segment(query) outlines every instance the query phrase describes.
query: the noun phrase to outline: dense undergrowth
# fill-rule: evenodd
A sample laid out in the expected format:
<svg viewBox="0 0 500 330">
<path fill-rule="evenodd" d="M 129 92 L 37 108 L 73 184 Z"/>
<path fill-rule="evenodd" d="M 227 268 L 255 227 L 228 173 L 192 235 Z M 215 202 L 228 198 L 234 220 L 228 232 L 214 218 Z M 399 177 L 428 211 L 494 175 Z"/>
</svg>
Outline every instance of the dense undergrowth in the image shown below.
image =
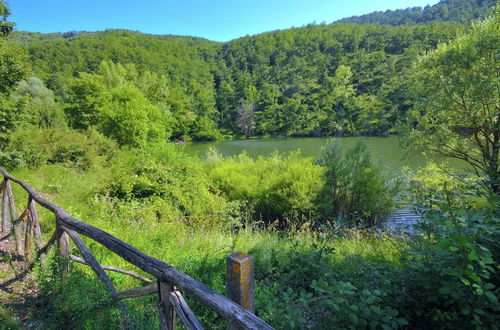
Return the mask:
<svg viewBox="0 0 500 330">
<path fill-rule="evenodd" d="M 428 227 L 422 228 L 422 236 L 396 236 L 379 230 L 363 229 L 369 222 L 333 222 L 319 207 L 328 168 L 296 154 L 253 159 L 245 155 L 225 158 L 213 152 L 207 154 L 206 161 L 184 154 L 181 147 L 163 144 L 141 149 L 119 150 L 107 159 L 96 158 L 85 168 L 79 167 L 79 161 L 70 157 L 58 164 L 45 163 L 34 169 L 22 168 L 15 170 L 15 175 L 26 180 L 46 197 L 69 211 L 72 216 L 109 232 L 152 256 L 171 264 L 221 293 L 225 293 L 225 256 L 235 251 L 245 251 L 255 256 L 257 314 L 276 328 L 403 328 L 409 326 L 419 328 L 439 327 L 452 328 L 457 326 L 495 328 L 498 310 L 498 214 L 484 198 L 471 199 L 458 192 L 466 190 L 466 183 L 448 176 L 431 166 L 411 177 L 413 195 L 428 202 L 427 194 L 432 194 L 434 202 L 431 209 L 424 203 L 418 205 L 429 210 Z M 60 283 L 56 259 L 51 259 L 50 268 L 37 270 L 41 285 L 42 308 L 32 311 L 32 317 L 42 319 L 46 328 L 117 328 L 120 324 L 119 312 L 90 270 L 85 266 L 74 264 L 68 281 Z M 154 296 L 127 301 L 130 316 L 141 329 L 157 328 Z M 225 322 L 213 312 L 187 297 L 200 322 L 210 329 L 225 328 Z M 101 263 L 139 271 L 96 243 L 88 240 L 89 247 Z M 111 278 L 119 290 L 141 285 L 137 280 L 111 273 Z M 44 235 L 48 237 L 54 229 L 53 216 L 41 210 Z M 352 187 L 344 187 L 346 194 L 352 194 Z M 26 198 L 18 188 L 15 195 Z M 334 162 L 341 165 L 343 157 Z"/>
</svg>

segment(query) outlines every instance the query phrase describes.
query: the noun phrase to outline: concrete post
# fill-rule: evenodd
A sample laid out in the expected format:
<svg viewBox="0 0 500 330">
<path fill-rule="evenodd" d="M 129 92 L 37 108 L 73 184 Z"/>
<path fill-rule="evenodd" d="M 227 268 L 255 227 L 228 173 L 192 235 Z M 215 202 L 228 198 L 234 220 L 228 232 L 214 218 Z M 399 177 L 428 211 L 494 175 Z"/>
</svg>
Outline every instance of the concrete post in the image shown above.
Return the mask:
<svg viewBox="0 0 500 330">
<path fill-rule="evenodd" d="M 240 252 L 236 252 L 226 257 L 226 285 L 228 298 L 240 305 L 251 312 L 255 314 L 255 297 L 254 292 L 255 288 L 254 269 L 254 258 L 246 253 Z M 239 329 L 238 326 L 229 322 L 229 329 Z"/>
</svg>

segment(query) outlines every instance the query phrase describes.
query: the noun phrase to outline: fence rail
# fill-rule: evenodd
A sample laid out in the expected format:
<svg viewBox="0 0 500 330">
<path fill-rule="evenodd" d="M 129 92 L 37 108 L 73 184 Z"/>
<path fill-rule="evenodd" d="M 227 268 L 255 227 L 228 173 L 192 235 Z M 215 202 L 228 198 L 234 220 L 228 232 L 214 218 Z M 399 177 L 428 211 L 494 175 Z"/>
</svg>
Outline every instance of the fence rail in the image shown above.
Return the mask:
<svg viewBox="0 0 500 330">
<path fill-rule="evenodd" d="M 63 272 L 67 273 L 70 260 L 90 266 L 114 298 L 122 313 L 122 328 L 134 328 L 126 314 L 125 307 L 121 300 L 155 293 L 159 295 L 160 329 L 175 329 L 176 313 L 187 329 L 198 329 L 202 328 L 179 291 L 181 290 L 211 309 L 228 321 L 231 328 L 246 329 L 273 329 L 272 327 L 246 309 L 200 282 L 170 265 L 150 256 L 104 231 L 98 228 L 73 218 L 63 209 L 57 205 L 43 198 L 31 187 L 27 183 L 12 176 L 1 167 L 0 172 L 5 177 L 0 189 L 2 195 L 1 232 L 10 235 L 14 234 L 18 256 L 31 260 L 33 252 L 33 236 L 38 250 L 37 256 L 42 255 L 50 244 L 57 241 L 63 268 Z M 132 272 L 109 266 L 101 265 L 94 257 L 78 234 L 83 235 L 99 243 L 125 260 L 156 278 L 156 284 L 151 280 Z M 56 219 L 56 231 L 47 244 L 43 246 L 40 224 L 36 210 L 36 203 L 53 213 Z M 122 273 L 150 283 L 148 286 L 118 292 L 104 270 Z M 26 209 L 18 217 L 11 185 L 11 180 L 21 186 L 29 195 Z M 69 254 L 69 237 L 73 241 L 83 258 Z"/>
</svg>

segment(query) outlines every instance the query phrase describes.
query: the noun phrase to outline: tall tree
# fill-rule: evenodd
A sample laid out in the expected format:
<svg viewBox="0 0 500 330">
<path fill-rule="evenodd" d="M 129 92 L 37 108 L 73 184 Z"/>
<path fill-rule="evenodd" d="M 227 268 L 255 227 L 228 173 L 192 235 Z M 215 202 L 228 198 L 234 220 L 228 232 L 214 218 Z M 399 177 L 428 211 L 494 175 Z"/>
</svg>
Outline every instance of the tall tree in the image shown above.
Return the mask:
<svg viewBox="0 0 500 330">
<path fill-rule="evenodd" d="M 14 24 L 13 22 L 7 21 L 7 17 L 10 15 L 10 11 L 5 1 L 4 0 L 0 0 L 0 32 L 4 37 L 6 36 L 13 30 Z"/>
<path fill-rule="evenodd" d="M 245 136 L 248 139 L 252 133 L 253 129 L 254 129 L 255 125 L 254 117 L 255 105 L 251 103 L 242 103 L 237 106 L 237 112 L 236 125 Z"/>
<path fill-rule="evenodd" d="M 500 195 L 500 173 L 499 169 L 500 135 L 500 92 L 499 86 L 500 66 L 499 62 L 500 18 L 498 7 L 494 16 L 474 25 L 471 31 L 447 44 L 442 44 L 434 51 L 421 58 L 415 70 L 413 87 L 416 93 L 416 105 L 409 115 L 409 129 L 408 143 L 418 148 L 450 157 L 461 159 L 469 163 L 478 174 L 486 176 L 490 190 Z"/>
</svg>

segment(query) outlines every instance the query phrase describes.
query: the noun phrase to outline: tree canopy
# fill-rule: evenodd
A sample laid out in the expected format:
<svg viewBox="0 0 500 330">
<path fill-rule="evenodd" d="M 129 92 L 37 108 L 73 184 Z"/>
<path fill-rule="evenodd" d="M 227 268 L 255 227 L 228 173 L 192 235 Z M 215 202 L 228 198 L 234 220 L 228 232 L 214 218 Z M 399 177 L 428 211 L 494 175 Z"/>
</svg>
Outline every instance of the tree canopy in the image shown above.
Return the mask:
<svg viewBox="0 0 500 330">
<path fill-rule="evenodd" d="M 414 102 L 407 79 L 412 75 L 411 63 L 421 54 L 436 48 L 439 43 L 448 41 L 469 28 L 463 24 L 448 22 L 434 22 L 429 24 L 396 26 L 371 24 L 312 24 L 308 26 L 244 37 L 225 43 L 219 43 L 192 37 L 149 35 L 123 30 L 110 30 L 102 32 L 74 32 L 46 34 L 14 31 L 0 49 L 6 55 L 0 57 L 0 61 L 9 62 L 0 66 L 0 90 L 7 95 L 26 74 L 21 48 L 28 53 L 33 72 L 54 94 L 54 99 L 64 108 L 70 127 L 81 130 L 98 125 L 100 110 L 114 88 L 127 84 L 136 87 L 149 103 L 157 107 L 168 124 L 167 135 L 173 140 L 213 140 L 225 135 L 246 134 L 284 136 L 321 136 L 386 135 L 396 133 L 396 124 L 402 120 Z M 242 131 L 238 119 L 238 105 L 253 104 L 251 130 Z M 488 7 L 489 1 L 473 2 L 484 12 Z"/>
<path fill-rule="evenodd" d="M 470 32 L 455 39 L 449 43 L 441 44 L 438 49 L 427 54 L 420 59 L 414 71 L 413 84 L 416 94 L 415 108 L 409 114 L 409 143 L 413 146 L 447 156 L 461 159 L 469 163 L 477 172 L 487 176 L 489 185 L 494 192 L 500 194 L 500 170 L 499 166 L 500 136 L 500 112 L 498 80 L 500 72 L 498 43 L 500 36 L 499 16 L 497 11 L 494 16 L 474 25 Z"/>
<path fill-rule="evenodd" d="M 413 7 L 404 9 L 390 10 L 383 12 L 379 11 L 359 16 L 350 17 L 339 20 L 338 22 L 363 24 L 372 23 L 396 25 L 411 24 L 420 24 L 438 21 L 453 21 L 462 23 L 466 23 L 472 20 L 483 18 L 488 14 L 488 10 L 495 6 L 497 0 L 442 0 L 433 6 L 419 7 Z"/>
</svg>

